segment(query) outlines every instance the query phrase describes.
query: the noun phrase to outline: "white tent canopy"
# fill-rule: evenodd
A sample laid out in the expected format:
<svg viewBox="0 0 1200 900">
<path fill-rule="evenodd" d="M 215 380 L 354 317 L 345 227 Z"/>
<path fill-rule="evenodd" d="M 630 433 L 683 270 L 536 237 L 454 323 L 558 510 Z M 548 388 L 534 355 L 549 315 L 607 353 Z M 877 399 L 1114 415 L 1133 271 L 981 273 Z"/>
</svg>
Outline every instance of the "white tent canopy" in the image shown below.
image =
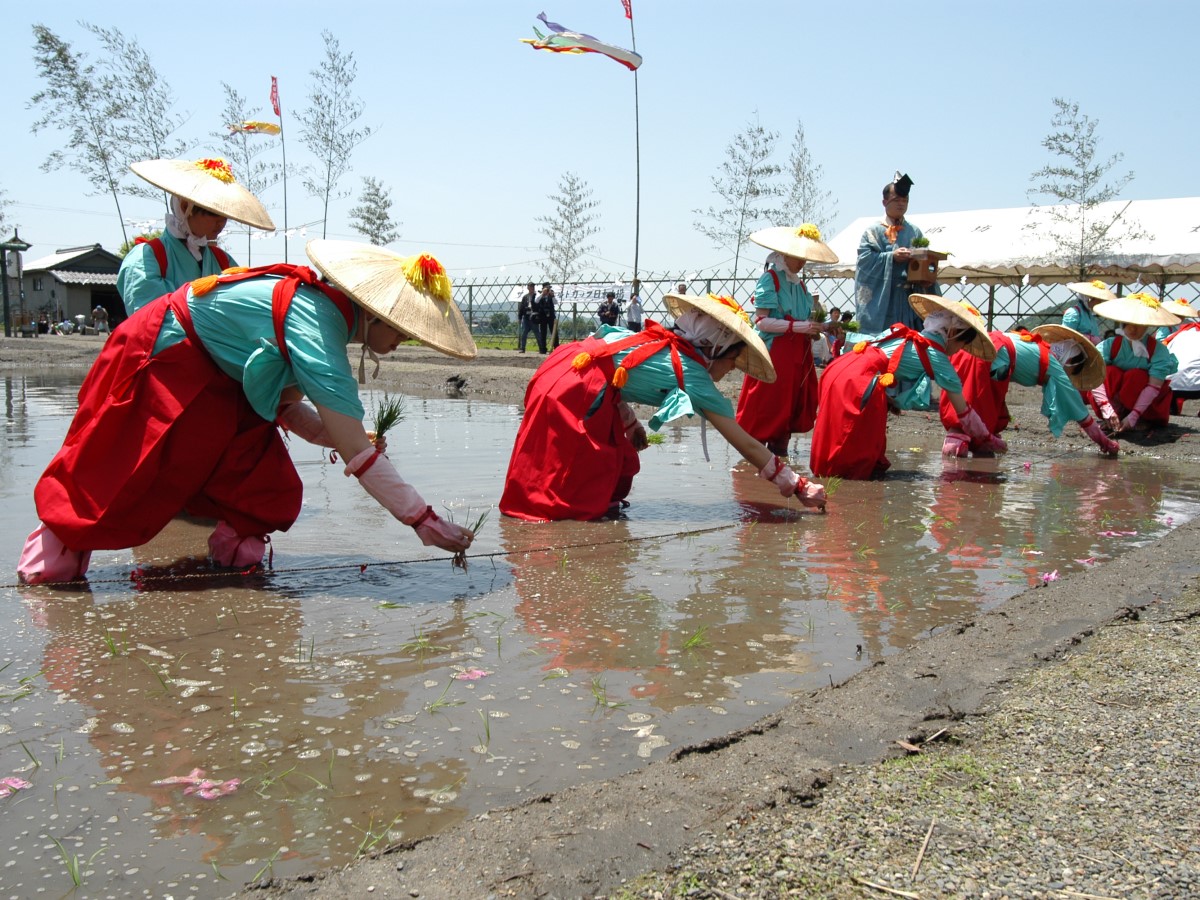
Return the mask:
<svg viewBox="0 0 1200 900">
<path fill-rule="evenodd" d="M 964 276 L 974 283 L 1015 283 L 1028 274 L 1030 283 L 1078 281 L 1078 270 L 1062 263 L 1055 234 L 1065 226 L 1053 218 L 1054 211 L 1067 212 L 1068 206 L 980 210 L 909 216 L 930 240 L 932 249 L 952 254 L 939 268 L 939 281 L 954 281 Z M 1112 282 L 1154 281 L 1187 282 L 1200 280 L 1200 197 L 1158 200 L 1116 201 L 1098 205 L 1089 218 L 1094 221 L 1108 221 L 1120 214 L 1123 222 L 1146 236 L 1122 242 L 1117 249 L 1089 265 L 1089 271 Z M 831 267 L 812 267 L 813 273 L 833 277 L 853 277 L 861 236 L 869 226 L 881 220 L 880 215 L 857 219 L 828 242 L 841 261 Z"/>
</svg>

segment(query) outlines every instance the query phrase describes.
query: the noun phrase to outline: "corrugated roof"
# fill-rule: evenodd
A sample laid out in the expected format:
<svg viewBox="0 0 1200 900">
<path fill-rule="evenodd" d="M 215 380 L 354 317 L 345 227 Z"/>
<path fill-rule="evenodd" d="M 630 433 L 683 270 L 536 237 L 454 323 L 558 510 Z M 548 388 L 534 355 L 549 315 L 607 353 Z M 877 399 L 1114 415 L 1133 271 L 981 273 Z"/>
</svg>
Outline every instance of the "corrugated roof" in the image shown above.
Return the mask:
<svg viewBox="0 0 1200 900">
<path fill-rule="evenodd" d="M 115 286 L 117 282 L 117 273 L 86 272 L 55 269 L 50 269 L 50 274 L 63 284 L 88 285 L 104 285 Z"/>
</svg>

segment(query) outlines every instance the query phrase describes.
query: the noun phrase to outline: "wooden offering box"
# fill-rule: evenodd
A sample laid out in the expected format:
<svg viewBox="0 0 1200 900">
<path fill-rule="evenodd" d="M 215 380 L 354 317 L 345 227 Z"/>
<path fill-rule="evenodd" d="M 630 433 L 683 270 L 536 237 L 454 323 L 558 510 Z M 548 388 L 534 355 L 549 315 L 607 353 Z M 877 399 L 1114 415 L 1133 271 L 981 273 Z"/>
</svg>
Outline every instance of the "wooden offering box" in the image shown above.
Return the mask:
<svg viewBox="0 0 1200 900">
<path fill-rule="evenodd" d="M 908 264 L 907 278 L 910 283 L 933 284 L 936 280 L 938 264 L 950 255 L 925 248 L 914 248 Z"/>
</svg>

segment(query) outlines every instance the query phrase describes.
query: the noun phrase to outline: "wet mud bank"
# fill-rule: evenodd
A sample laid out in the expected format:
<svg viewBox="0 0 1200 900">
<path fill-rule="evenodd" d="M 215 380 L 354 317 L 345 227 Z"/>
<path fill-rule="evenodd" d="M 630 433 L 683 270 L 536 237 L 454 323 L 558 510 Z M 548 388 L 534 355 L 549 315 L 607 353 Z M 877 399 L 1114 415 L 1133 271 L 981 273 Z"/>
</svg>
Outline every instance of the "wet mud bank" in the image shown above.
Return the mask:
<svg viewBox="0 0 1200 900">
<path fill-rule="evenodd" d="M 338 870 L 250 889 L 255 895 L 275 897 L 375 897 L 585 897 L 609 895 L 643 873 L 665 869 L 704 832 L 724 832 L 726 824 L 771 807 L 797 803 L 820 805 L 821 791 L 835 785 L 845 767 L 869 764 L 906 753 L 896 742 L 915 744 L 954 735 L 957 724 L 986 710 L 990 699 L 1019 675 L 1084 642 L 1106 624 L 1154 604 L 1170 604 L 1200 573 L 1193 551 L 1200 527 L 1195 521 L 1177 529 L 1157 544 L 1130 552 L 1109 563 L 1014 597 L 1001 607 L 942 629 L 910 650 L 880 662 L 844 683 L 800 697 L 784 710 L 738 733 L 679 750 L 640 771 L 602 783 L 587 784 L 477 817 L 435 837 Z"/>
</svg>

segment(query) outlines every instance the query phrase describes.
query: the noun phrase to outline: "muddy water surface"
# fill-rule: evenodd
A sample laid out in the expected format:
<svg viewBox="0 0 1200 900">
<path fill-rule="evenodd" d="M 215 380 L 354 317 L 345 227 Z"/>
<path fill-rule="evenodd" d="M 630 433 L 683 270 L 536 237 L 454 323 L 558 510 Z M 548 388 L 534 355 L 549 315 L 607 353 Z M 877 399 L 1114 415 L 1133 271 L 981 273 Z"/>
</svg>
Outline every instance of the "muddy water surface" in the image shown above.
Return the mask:
<svg viewBox="0 0 1200 900">
<path fill-rule="evenodd" d="M 710 431 L 711 464 L 703 459 L 697 427 L 666 430 L 664 443 L 647 449 L 626 520 L 532 525 L 500 519 L 494 512 L 520 410 L 473 400 L 408 400 L 408 416 L 390 437 L 392 459 L 431 503 L 464 522 L 491 508 L 465 573 L 414 540 L 317 449 L 298 442 L 291 449 L 305 484 L 305 509 L 292 531 L 275 537 L 270 575 L 217 577 L 202 560 L 209 525 L 180 519 L 146 548 L 94 554 L 87 590 L 22 589 L 0 576 L 0 773 L 30 784 L 0 801 L 0 897 L 62 896 L 81 880 L 87 896 L 223 897 L 247 881 L 344 862 L 391 842 L 430 834 L 461 818 L 578 782 L 617 775 L 677 748 L 739 727 L 1016 592 L 1104 561 L 1193 517 L 1200 499 L 1200 479 L 1184 464 L 1054 453 L 989 461 L 943 461 L 936 447 L 892 447 L 893 475 L 881 483 L 840 483 L 824 517 L 784 503 Z M 78 378 L 21 374 L 4 378 L 5 425 L 0 441 L 0 568 L 12 574 L 23 536 L 35 523 L 31 487 L 66 432 Z M 213 800 L 200 797 L 188 777 L 217 783 Z"/>
</svg>

